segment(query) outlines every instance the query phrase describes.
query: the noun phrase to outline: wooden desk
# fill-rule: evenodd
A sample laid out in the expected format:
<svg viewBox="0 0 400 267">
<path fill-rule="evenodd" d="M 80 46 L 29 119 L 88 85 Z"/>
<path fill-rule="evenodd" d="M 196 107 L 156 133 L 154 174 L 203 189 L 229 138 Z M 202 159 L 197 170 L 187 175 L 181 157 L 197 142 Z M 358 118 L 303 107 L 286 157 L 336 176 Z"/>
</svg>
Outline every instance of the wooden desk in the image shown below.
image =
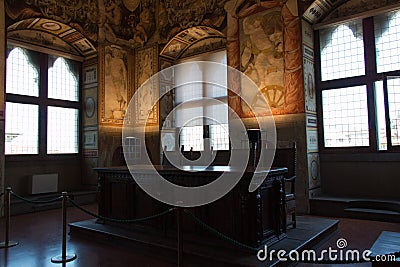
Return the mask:
<svg viewBox="0 0 400 267">
<path fill-rule="evenodd" d="M 204 206 L 186 209 L 202 221 L 225 235 L 252 247 L 259 247 L 265 244 L 269 245 L 285 237 L 286 228 L 283 223 L 284 209 L 284 192 L 283 179 L 287 172 L 287 168 L 272 168 L 261 186 L 252 193 L 248 193 L 248 186 L 254 172 L 252 169 L 247 169 L 238 184 L 227 194 L 219 200 Z M 145 193 L 135 182 L 126 166 L 119 167 L 95 168 L 98 173 L 99 189 L 99 215 L 110 218 L 127 219 L 149 216 L 166 210 L 171 207 L 154 199 Z M 196 186 L 210 182 L 219 177 L 223 171 L 236 171 L 228 166 L 212 166 L 201 172 L 187 172 L 168 166 L 155 166 L 156 170 L 166 179 L 177 184 L 187 186 Z M 200 237 L 209 233 L 194 223 L 187 215 L 183 217 L 183 231 Z M 175 214 L 170 214 L 167 218 L 154 220 L 148 224 L 157 229 L 165 228 L 176 229 L 176 219 Z M 128 227 L 121 223 L 120 227 Z M 143 168 L 139 165 L 138 169 Z M 102 223 L 110 223 L 106 221 Z M 136 227 L 131 225 L 129 227 Z"/>
</svg>

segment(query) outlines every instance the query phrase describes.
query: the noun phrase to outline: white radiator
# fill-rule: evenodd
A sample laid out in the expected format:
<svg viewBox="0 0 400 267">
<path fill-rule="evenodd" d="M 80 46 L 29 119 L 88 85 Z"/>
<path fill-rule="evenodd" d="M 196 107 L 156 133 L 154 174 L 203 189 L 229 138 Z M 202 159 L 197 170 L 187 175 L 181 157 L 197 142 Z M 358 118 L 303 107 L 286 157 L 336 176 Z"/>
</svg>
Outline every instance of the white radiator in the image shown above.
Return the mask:
<svg viewBox="0 0 400 267">
<path fill-rule="evenodd" d="M 58 173 L 53 173 L 49 174 L 38 174 L 32 175 L 31 182 L 31 194 L 37 194 L 46 193 L 57 192 L 58 190 Z"/>
</svg>

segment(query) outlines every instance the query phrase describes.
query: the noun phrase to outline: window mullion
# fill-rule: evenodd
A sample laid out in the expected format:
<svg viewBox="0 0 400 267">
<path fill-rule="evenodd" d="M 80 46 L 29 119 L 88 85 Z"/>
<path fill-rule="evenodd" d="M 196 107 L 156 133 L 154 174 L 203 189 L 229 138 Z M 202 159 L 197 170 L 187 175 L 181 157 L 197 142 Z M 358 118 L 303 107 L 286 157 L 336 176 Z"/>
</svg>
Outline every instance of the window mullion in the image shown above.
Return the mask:
<svg viewBox="0 0 400 267">
<path fill-rule="evenodd" d="M 46 99 L 45 102 L 46 102 L 46 106 L 53 106 L 60 107 L 71 108 L 80 109 L 80 105 L 82 105 L 78 102 L 69 101 L 56 99 Z"/>
<path fill-rule="evenodd" d="M 371 17 L 363 20 L 363 24 L 364 36 L 363 34 L 364 42 L 364 53 L 366 72 L 366 76 L 368 80 L 375 79 L 375 78 L 377 74 L 376 61 L 376 53 L 375 40 L 374 27 L 373 18 Z"/>
<path fill-rule="evenodd" d="M 371 17 L 363 20 L 363 29 L 364 51 L 365 69 L 366 67 L 365 83 L 367 86 L 368 107 L 369 125 L 369 131 L 370 147 L 372 151 L 378 151 L 378 144 L 377 140 L 378 136 L 376 109 L 375 97 L 374 88 L 374 84 L 376 77 L 376 55 L 375 42 L 374 29 L 373 18 Z"/>
<path fill-rule="evenodd" d="M 386 131 L 387 145 L 388 151 L 391 151 L 393 147 L 392 145 L 391 130 L 391 126 L 389 109 L 388 90 L 387 77 L 385 77 L 383 81 L 384 95 L 385 112 L 386 126 Z"/>
<path fill-rule="evenodd" d="M 378 141 L 376 140 L 380 137 L 378 137 L 377 120 L 375 95 L 374 88 L 374 84 L 368 81 L 367 86 L 367 98 L 369 122 L 369 133 L 370 145 L 371 151 L 377 152 L 378 148 Z"/>
<path fill-rule="evenodd" d="M 39 105 L 40 101 L 41 100 L 37 97 L 30 96 L 24 95 L 19 95 L 15 94 L 7 93 L 5 97 L 6 97 L 6 102 L 10 102 L 26 104 L 32 104 Z"/>
<path fill-rule="evenodd" d="M 48 105 L 47 101 L 48 77 L 48 56 L 45 54 L 41 54 L 40 61 L 41 59 L 40 70 L 40 78 L 39 107 L 39 155 L 44 156 L 47 154 L 47 105 Z"/>
</svg>

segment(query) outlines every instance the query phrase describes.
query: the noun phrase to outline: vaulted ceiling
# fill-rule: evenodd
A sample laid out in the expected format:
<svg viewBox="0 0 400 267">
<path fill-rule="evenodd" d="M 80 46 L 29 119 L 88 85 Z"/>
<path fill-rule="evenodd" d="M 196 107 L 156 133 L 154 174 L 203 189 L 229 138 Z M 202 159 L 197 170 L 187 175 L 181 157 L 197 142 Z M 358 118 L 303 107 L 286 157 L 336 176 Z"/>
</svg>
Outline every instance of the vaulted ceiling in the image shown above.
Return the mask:
<svg viewBox="0 0 400 267">
<path fill-rule="evenodd" d="M 96 49 L 88 39 L 80 32 L 68 25 L 54 20 L 43 18 L 29 18 L 17 22 L 9 26 L 7 30 L 7 36 L 9 40 L 22 41 L 42 47 L 50 47 L 54 50 L 71 53 L 73 55 L 86 57 L 96 53 Z"/>
</svg>

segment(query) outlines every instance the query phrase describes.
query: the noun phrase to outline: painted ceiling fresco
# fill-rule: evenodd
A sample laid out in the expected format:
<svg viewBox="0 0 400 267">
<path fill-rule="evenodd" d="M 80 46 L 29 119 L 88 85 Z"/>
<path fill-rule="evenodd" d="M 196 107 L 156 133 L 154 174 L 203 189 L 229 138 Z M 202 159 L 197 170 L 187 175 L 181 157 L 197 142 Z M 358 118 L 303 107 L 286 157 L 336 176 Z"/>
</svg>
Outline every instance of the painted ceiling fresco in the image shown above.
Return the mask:
<svg viewBox="0 0 400 267">
<path fill-rule="evenodd" d="M 32 18 L 28 19 L 22 20 L 9 26 L 7 34 L 9 39 L 20 40 L 26 41 L 26 42 L 40 46 L 47 47 L 51 46 L 53 49 L 70 53 L 74 55 L 86 57 L 96 53 L 96 50 L 89 40 L 80 32 L 68 25 L 50 19 L 38 18 Z"/>
<path fill-rule="evenodd" d="M 149 43 L 157 42 L 161 44 L 165 44 L 178 33 L 191 27 L 203 25 L 222 31 L 226 25 L 226 12 L 224 8 L 229 1 L 203 0 L 161 0 L 157 1 L 149 0 L 67 0 L 60 1 L 53 0 L 5 0 L 5 7 L 8 18 L 7 27 L 18 21 L 33 18 L 45 18 L 65 24 L 75 29 L 96 45 L 97 42 L 106 42 L 132 48 L 142 47 Z M 355 0 L 351 1 L 341 0 L 298 0 L 300 9 L 303 13 L 303 18 L 313 24 L 328 19 L 350 15 L 355 12 L 369 10 L 392 4 L 398 3 L 398 0 Z M 259 5 L 264 1 L 256 0 L 236 1 L 235 7 L 239 10 L 255 4 Z"/>
<path fill-rule="evenodd" d="M 50 0 L 5 0 L 8 26 L 18 21 L 31 18 L 48 18 L 69 25 L 77 30 L 94 43 L 110 43 L 132 48 L 142 47 L 151 42 L 166 43 L 174 36 L 182 30 L 195 26 L 202 25 L 221 30 L 226 24 L 226 14 L 224 8 L 225 1 L 205 0 L 201 1 L 163 0 L 158 1 L 148 0 L 66 0 L 62 1 Z"/>
<path fill-rule="evenodd" d="M 302 17 L 313 24 L 324 21 L 328 21 L 350 16 L 358 13 L 372 10 L 386 6 L 398 4 L 400 2 L 397 0 L 354 0 L 350 1 L 346 0 L 314 0 L 306 9 Z"/>
<path fill-rule="evenodd" d="M 160 55 L 174 60 L 179 58 L 184 52 L 186 56 L 188 56 L 188 52 L 192 54 L 196 54 L 196 47 L 202 48 L 206 45 L 204 40 L 208 39 L 207 45 L 221 44 L 221 46 L 225 45 L 224 41 L 225 39 L 224 35 L 218 31 L 206 26 L 197 26 L 185 30 L 179 33 L 170 40 L 161 52 Z M 188 51 L 189 48 L 194 51 Z M 201 44 L 202 45 L 196 45 Z"/>
</svg>

